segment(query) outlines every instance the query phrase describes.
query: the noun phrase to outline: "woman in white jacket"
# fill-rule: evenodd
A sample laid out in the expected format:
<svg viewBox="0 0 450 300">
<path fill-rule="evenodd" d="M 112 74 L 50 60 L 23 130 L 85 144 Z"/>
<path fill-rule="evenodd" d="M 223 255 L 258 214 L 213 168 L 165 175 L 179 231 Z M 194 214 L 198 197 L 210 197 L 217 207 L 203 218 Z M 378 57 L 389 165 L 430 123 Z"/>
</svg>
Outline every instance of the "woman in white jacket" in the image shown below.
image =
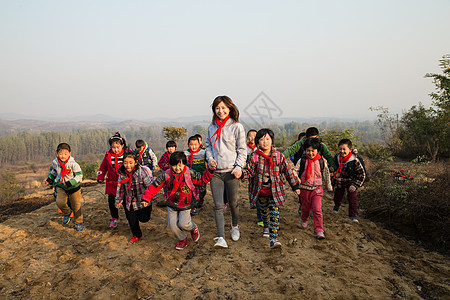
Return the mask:
<svg viewBox="0 0 450 300">
<path fill-rule="evenodd" d="M 208 129 L 206 142 L 207 160 L 212 167 L 216 167 L 216 171 L 210 183 L 215 209 L 215 218 L 218 236 L 216 240 L 215 248 L 227 248 L 228 246 L 225 240 L 224 219 L 223 209 L 224 205 L 224 189 L 226 189 L 227 200 L 232 214 L 232 223 L 231 234 L 232 240 L 237 241 L 240 236 L 238 221 L 239 216 L 238 199 L 239 180 L 237 178 L 246 161 L 246 140 L 245 131 L 243 125 L 239 123 L 239 111 L 231 99 L 227 96 L 219 96 L 214 99 L 212 106 L 213 117 Z"/>
</svg>

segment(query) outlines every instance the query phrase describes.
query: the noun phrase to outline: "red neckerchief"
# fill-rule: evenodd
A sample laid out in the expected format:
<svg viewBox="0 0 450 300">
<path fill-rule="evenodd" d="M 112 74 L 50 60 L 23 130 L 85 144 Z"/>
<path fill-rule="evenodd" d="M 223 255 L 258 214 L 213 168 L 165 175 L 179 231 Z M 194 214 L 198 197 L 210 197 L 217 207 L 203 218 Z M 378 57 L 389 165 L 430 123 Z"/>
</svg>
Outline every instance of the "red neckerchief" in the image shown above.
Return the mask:
<svg viewBox="0 0 450 300">
<path fill-rule="evenodd" d="M 190 168 L 192 168 L 193 160 L 193 156 L 194 154 L 199 152 L 201 150 L 200 146 L 196 151 L 192 152 L 189 150 L 190 151 L 190 155 L 189 156 L 188 161 L 190 164 Z"/>
<path fill-rule="evenodd" d="M 173 187 L 170 193 L 169 197 L 171 197 L 178 189 L 183 179 L 183 175 L 186 169 L 186 165 L 183 170 L 180 174 L 176 174 L 171 170 L 171 174 L 174 175 L 175 179 L 173 181 Z"/>
<path fill-rule="evenodd" d="M 145 146 L 142 151 L 139 151 L 139 160 L 142 160 L 142 154 L 147 150 L 148 146 L 147 142 L 146 144 L 145 142 Z"/>
<path fill-rule="evenodd" d="M 253 150 L 251 151 L 255 151 L 257 148 L 256 144 L 253 145 L 248 142 L 247 141 L 247 146 L 251 149 Z"/>
<path fill-rule="evenodd" d="M 128 176 L 129 177 L 124 179 L 120 181 L 119 180 L 119 184 L 125 183 L 128 182 L 128 186 L 126 190 L 127 192 L 128 190 L 131 186 L 132 180 L 132 176 L 135 170 L 135 167 L 130 174 L 126 169 L 125 172 Z"/>
<path fill-rule="evenodd" d="M 228 116 L 222 121 L 221 121 L 216 117 L 215 119 L 216 123 L 219 127 L 211 137 L 211 141 L 215 134 L 216 136 L 217 134 L 214 144 L 214 148 L 216 142 L 219 138 L 221 134 L 221 132 L 227 121 L 229 120 L 230 116 Z"/>
<path fill-rule="evenodd" d="M 274 166 L 272 159 L 273 153 L 273 149 L 272 151 L 272 155 L 270 157 L 268 156 L 258 149 L 255 152 L 260 155 L 269 160 L 270 166 L 270 174 L 274 176 L 272 173 L 273 171 L 273 164 Z"/>
<path fill-rule="evenodd" d="M 118 156 L 119 158 L 122 154 L 123 156 L 124 151 L 122 148 L 122 151 L 118 154 L 117 155 L 112 152 L 114 151 L 110 151 L 111 155 L 114 156 L 115 160 L 114 162 L 114 166 L 116 174 L 118 174 L 118 170 L 120 166 L 118 162 Z"/>
<path fill-rule="evenodd" d="M 343 157 L 340 155 L 339 154 L 340 163 L 338 168 L 332 179 L 333 179 L 342 171 L 343 165 L 344 162 L 349 160 L 353 153 L 351 151 L 347 156 Z"/>
<path fill-rule="evenodd" d="M 62 171 L 61 180 L 58 184 L 62 183 L 64 180 L 65 175 L 67 175 L 69 173 L 66 167 L 66 165 L 70 158 L 69 156 L 69 159 L 68 159 L 64 162 L 63 162 L 58 158 L 57 158 L 59 163 L 62 168 Z"/>
<path fill-rule="evenodd" d="M 320 154 L 318 154 L 312 159 L 311 160 L 308 156 L 307 158 L 308 160 L 308 164 L 306 172 L 306 176 L 305 180 L 306 180 L 310 177 L 309 173 L 310 174 L 312 175 L 313 169 L 313 162 L 319 160 L 321 158 Z"/>
</svg>

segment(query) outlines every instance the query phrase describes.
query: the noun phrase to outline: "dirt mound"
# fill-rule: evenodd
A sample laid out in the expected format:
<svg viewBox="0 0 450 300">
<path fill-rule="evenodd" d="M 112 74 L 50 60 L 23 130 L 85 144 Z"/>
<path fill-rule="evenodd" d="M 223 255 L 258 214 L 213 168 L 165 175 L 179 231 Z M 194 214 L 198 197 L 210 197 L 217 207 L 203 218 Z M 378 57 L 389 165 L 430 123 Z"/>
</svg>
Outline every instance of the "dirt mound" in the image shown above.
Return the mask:
<svg viewBox="0 0 450 300">
<path fill-rule="evenodd" d="M 84 232 L 76 232 L 71 224 L 63 226 L 54 202 L 32 212 L 13 217 L 0 224 L 0 266 L 0 298 L 15 299 L 29 298 L 36 299 L 154 299 L 265 299 L 270 298 L 291 299 L 295 298 L 340 299 L 373 298 L 450 299 L 450 265 L 447 257 L 417 247 L 414 243 L 401 239 L 374 223 L 364 219 L 358 224 L 348 221 L 345 205 L 337 215 L 331 212 L 333 206 L 330 195 L 325 196 L 323 207 L 326 239 L 318 241 L 314 238 L 312 224 L 305 230 L 299 229 L 296 196 L 289 191 L 286 205 L 281 209 L 280 228 L 280 240 L 283 245 L 282 250 L 270 251 L 267 239 L 261 236 L 261 228 L 256 226 L 256 212 L 248 207 L 246 185 L 242 185 L 240 192 L 241 240 L 232 242 L 229 233 L 231 217 L 226 213 L 228 249 L 214 250 L 214 239 L 216 233 L 211 195 L 208 190 L 205 207 L 193 220 L 198 224 L 201 235 L 198 245 L 191 242 L 184 251 L 175 251 L 175 241 L 167 225 L 166 208 L 154 206 L 150 222 L 143 224 L 143 239 L 133 244 L 127 243 L 131 235 L 122 211 L 118 228 L 111 230 L 109 226 L 109 215 L 106 198 L 101 194 L 104 186 L 94 185 L 83 187 L 85 227 Z M 52 196 L 44 196 L 45 201 L 53 202 Z"/>
</svg>

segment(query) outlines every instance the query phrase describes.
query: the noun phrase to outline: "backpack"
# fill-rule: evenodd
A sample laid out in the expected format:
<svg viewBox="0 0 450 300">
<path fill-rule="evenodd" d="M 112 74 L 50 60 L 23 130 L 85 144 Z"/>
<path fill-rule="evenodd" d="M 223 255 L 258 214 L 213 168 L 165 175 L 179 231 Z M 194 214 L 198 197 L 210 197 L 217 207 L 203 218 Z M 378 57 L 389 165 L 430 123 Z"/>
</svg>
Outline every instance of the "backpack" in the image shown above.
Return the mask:
<svg viewBox="0 0 450 300">
<path fill-rule="evenodd" d="M 306 161 L 306 156 L 302 156 L 300 160 L 300 166 L 298 176 L 299 178 L 302 175 L 305 169 Z M 323 177 L 323 173 L 325 162 L 324 164 L 324 159 L 322 156 L 319 160 L 320 169 Z"/>
</svg>

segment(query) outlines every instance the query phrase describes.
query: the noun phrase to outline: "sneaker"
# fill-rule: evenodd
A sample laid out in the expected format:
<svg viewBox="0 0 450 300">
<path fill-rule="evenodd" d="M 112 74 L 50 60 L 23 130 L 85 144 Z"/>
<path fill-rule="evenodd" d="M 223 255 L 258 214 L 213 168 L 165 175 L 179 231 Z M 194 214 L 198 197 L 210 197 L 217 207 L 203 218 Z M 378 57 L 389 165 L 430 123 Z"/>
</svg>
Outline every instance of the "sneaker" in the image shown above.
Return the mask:
<svg viewBox="0 0 450 300">
<path fill-rule="evenodd" d="M 261 227 L 264 227 L 264 222 L 263 221 L 259 221 L 258 223 L 257 221 L 257 225 Z"/>
<path fill-rule="evenodd" d="M 325 239 L 325 236 L 323 231 L 319 232 L 317 232 L 316 235 L 317 239 Z"/>
<path fill-rule="evenodd" d="M 351 220 L 356 223 L 359 223 L 358 219 L 355 217 L 350 217 L 350 221 Z"/>
<path fill-rule="evenodd" d="M 112 218 L 110 221 L 110 225 L 108 225 L 112 228 L 118 227 L 117 226 L 117 224 L 119 219 L 117 218 Z"/>
<path fill-rule="evenodd" d="M 84 228 L 83 223 L 77 223 L 79 224 L 75 224 L 76 231 L 83 231 Z"/>
<path fill-rule="evenodd" d="M 339 211 L 340 206 L 334 206 L 333 208 L 333 212 L 336 213 Z"/>
<path fill-rule="evenodd" d="M 191 208 L 190 214 L 193 215 L 197 215 L 198 213 L 198 209 L 196 208 Z"/>
<path fill-rule="evenodd" d="M 198 226 L 196 226 L 191 232 L 191 236 L 193 241 L 196 242 L 199 240 L 200 235 L 198 230 Z"/>
<path fill-rule="evenodd" d="M 136 236 L 132 236 L 134 237 L 130 238 L 129 242 L 132 243 L 136 242 L 140 240 L 141 239 Z"/>
<path fill-rule="evenodd" d="M 185 240 L 179 241 L 176 245 L 176 249 L 178 250 L 182 250 L 188 245 L 187 238 L 183 239 Z"/>
<path fill-rule="evenodd" d="M 64 215 L 62 221 L 63 224 L 68 224 L 70 220 L 71 219 L 70 214 L 68 215 Z"/>
<path fill-rule="evenodd" d="M 238 241 L 240 236 L 240 232 L 239 230 L 240 226 L 238 225 L 236 226 L 232 226 L 231 231 L 231 237 L 233 241 Z"/>
<path fill-rule="evenodd" d="M 277 240 L 271 240 L 270 243 L 270 249 L 272 249 L 281 248 L 282 246 L 282 244 Z"/>
<path fill-rule="evenodd" d="M 301 228 L 304 228 L 302 229 L 307 228 L 308 222 L 304 222 L 303 220 L 300 220 L 300 224 Z"/>
<path fill-rule="evenodd" d="M 263 230 L 263 232 L 262 236 L 265 237 L 269 237 L 270 236 L 269 232 L 269 228 L 267 227 L 266 226 Z"/>
<path fill-rule="evenodd" d="M 216 241 L 216 242 L 214 246 L 214 248 L 228 248 L 228 246 L 224 238 L 222 237 L 217 237 L 213 239 Z"/>
</svg>

